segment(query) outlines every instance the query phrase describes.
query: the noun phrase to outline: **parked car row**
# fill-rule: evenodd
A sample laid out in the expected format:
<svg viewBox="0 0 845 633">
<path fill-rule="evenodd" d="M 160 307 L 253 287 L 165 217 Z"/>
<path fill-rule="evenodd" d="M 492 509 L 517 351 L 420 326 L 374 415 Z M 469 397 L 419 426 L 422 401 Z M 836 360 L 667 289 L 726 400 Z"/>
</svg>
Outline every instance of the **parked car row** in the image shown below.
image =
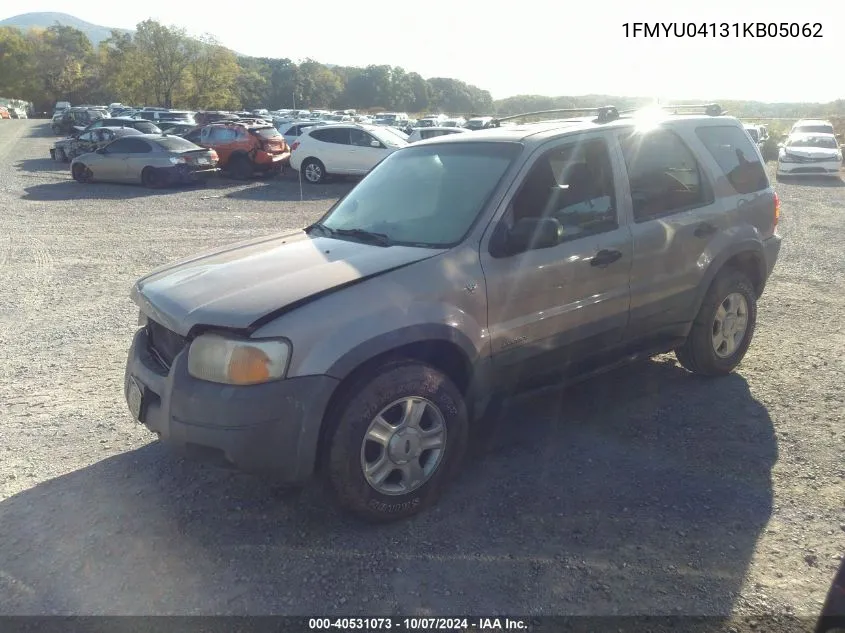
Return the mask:
<svg viewBox="0 0 845 633">
<path fill-rule="evenodd" d="M 233 121 L 221 121 L 202 126 L 175 121 L 163 122 L 164 130 L 145 118 L 98 118 L 78 132 L 56 142 L 50 152 L 52 159 L 65 162 L 70 161 L 73 178 L 81 182 L 110 181 L 142 183 L 150 187 L 157 187 L 175 182 L 195 181 L 223 169 L 236 179 L 247 179 L 258 173 L 270 174 L 281 173 L 289 162 L 290 150 L 284 138 L 273 125 L 262 119 L 240 119 Z"/>
</svg>

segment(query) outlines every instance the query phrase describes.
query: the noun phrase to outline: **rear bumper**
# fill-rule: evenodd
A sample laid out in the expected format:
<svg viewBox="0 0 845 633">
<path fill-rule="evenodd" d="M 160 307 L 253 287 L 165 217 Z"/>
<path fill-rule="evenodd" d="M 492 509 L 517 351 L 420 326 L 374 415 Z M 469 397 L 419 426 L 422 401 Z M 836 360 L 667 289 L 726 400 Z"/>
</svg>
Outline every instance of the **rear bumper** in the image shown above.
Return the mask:
<svg viewBox="0 0 845 633">
<path fill-rule="evenodd" d="M 160 170 L 166 174 L 169 183 L 188 183 L 201 182 L 215 175 L 220 171 L 218 168 L 198 169 L 191 169 L 183 165 L 178 165 Z"/>
<path fill-rule="evenodd" d="M 290 163 L 290 151 L 279 154 L 273 154 L 261 153 L 257 154 L 253 164 L 256 171 L 264 171 L 281 170 L 284 166 L 288 166 Z"/>
<path fill-rule="evenodd" d="M 159 435 L 162 443 L 172 448 L 201 454 L 214 460 L 233 464 L 241 470 L 271 475 L 280 482 L 297 483 L 307 480 L 313 472 L 321 423 L 330 398 L 339 381 L 329 376 L 308 376 L 249 386 L 229 386 L 195 379 L 187 372 L 187 347 L 176 356 L 168 371 L 149 352 L 146 328 L 136 331 L 129 353 L 125 375 L 124 394 L 129 399 L 130 377 L 142 388 L 141 423 Z"/>
<path fill-rule="evenodd" d="M 829 161 L 808 163 L 808 162 L 785 163 L 779 161 L 777 171 L 777 175 L 812 176 L 818 176 L 823 175 L 838 176 L 842 167 L 842 162 L 834 159 Z"/>
<path fill-rule="evenodd" d="M 781 246 L 782 238 L 779 234 L 775 234 L 763 242 L 765 260 L 767 273 L 766 278 L 770 276 L 776 264 Z"/>
</svg>

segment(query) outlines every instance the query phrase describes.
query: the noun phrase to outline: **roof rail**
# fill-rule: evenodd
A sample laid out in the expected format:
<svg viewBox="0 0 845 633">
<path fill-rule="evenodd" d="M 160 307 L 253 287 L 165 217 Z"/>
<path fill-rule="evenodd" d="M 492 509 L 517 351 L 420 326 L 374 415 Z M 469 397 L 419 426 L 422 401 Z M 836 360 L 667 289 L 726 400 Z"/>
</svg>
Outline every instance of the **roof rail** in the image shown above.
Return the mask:
<svg viewBox="0 0 845 633">
<path fill-rule="evenodd" d="M 605 107 L 590 108 L 556 109 L 530 112 L 500 117 L 496 117 L 490 122 L 490 127 L 500 127 L 500 122 L 532 116 L 539 116 L 557 114 L 563 114 L 574 115 L 579 114 L 584 115 L 597 114 L 597 122 L 602 123 L 610 122 L 619 118 L 619 112 L 616 107 L 612 106 L 603 106 Z M 554 119 L 544 119 L 547 120 L 562 120 L 559 118 Z"/>
<path fill-rule="evenodd" d="M 653 106 L 647 106 L 640 108 L 625 110 L 620 114 L 627 115 L 636 113 L 651 107 L 655 109 L 670 111 L 675 114 L 705 114 L 709 116 L 722 116 L 729 113 L 716 103 L 711 103 L 707 104 L 656 104 Z"/>
</svg>

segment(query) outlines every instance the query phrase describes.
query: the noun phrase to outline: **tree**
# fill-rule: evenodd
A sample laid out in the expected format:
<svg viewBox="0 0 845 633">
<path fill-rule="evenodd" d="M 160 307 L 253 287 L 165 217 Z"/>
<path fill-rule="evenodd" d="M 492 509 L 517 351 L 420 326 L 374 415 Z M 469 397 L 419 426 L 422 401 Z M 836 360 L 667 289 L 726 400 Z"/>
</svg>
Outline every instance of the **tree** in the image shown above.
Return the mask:
<svg viewBox="0 0 845 633">
<path fill-rule="evenodd" d="M 32 40 L 25 37 L 18 29 L 11 27 L 0 27 L 0 95 L 7 97 L 22 96 L 30 99 L 34 97 L 29 79 L 32 75 L 31 68 L 31 62 L 33 51 Z"/>
<path fill-rule="evenodd" d="M 188 66 L 189 86 L 185 103 L 187 107 L 199 109 L 219 109 L 236 108 L 240 105 L 234 90 L 236 80 L 240 71 L 236 56 L 229 50 L 225 48 L 210 34 L 200 38 L 197 54 Z"/>
<path fill-rule="evenodd" d="M 174 93 L 182 84 L 187 70 L 199 53 L 199 43 L 187 37 L 185 29 L 175 27 L 168 27 L 149 19 L 137 25 L 134 41 L 140 54 L 149 65 L 151 88 L 157 104 L 169 108 L 173 106 Z"/>
</svg>

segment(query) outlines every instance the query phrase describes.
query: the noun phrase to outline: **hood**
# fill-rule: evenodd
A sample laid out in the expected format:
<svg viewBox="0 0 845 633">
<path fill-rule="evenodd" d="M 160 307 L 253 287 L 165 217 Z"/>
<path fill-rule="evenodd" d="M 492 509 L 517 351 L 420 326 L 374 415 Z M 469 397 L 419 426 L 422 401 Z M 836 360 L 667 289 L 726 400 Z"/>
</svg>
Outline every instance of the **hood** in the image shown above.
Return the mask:
<svg viewBox="0 0 845 633">
<path fill-rule="evenodd" d="M 311 236 L 300 230 L 228 246 L 157 269 L 137 282 L 132 291 L 132 298 L 150 318 L 185 337 L 196 324 L 237 329 L 257 327 L 256 322 L 306 300 L 409 264 L 441 254 L 442 250 L 400 246 L 382 247 L 358 242 Z"/>
<path fill-rule="evenodd" d="M 784 152 L 789 155 L 801 158 L 818 158 L 829 157 L 834 158 L 841 150 L 832 148 L 794 147 L 784 147 Z"/>
</svg>

